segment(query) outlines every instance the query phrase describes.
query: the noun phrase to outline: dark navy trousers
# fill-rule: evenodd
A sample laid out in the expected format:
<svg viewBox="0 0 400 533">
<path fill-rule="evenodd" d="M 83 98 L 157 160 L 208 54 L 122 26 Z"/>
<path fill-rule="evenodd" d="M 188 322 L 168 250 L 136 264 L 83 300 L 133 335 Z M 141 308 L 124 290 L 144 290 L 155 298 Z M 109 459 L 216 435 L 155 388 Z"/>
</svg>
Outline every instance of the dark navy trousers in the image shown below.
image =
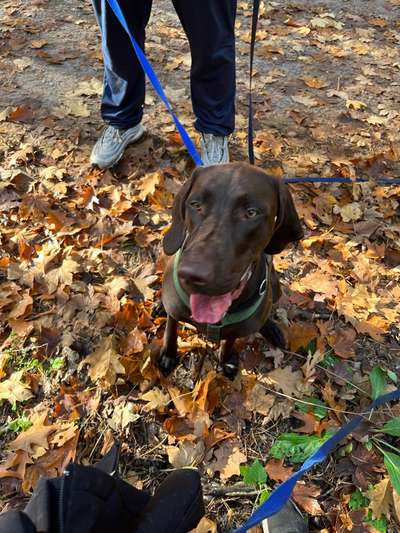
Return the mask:
<svg viewBox="0 0 400 533">
<path fill-rule="evenodd" d="M 195 128 L 202 132 L 228 136 L 234 129 L 235 102 L 235 47 L 234 28 L 237 0 L 172 0 L 190 44 L 192 58 L 191 77 L 191 90 L 193 110 L 196 117 Z M 142 68 L 135 55 L 129 38 L 112 11 L 106 0 L 92 0 L 102 35 L 104 63 L 104 90 L 101 108 L 102 117 L 106 123 L 119 128 L 126 129 L 134 126 L 142 120 L 145 92 L 145 78 Z M 118 0 L 132 33 L 143 49 L 145 42 L 145 29 L 151 13 L 152 0 Z"/>
</svg>

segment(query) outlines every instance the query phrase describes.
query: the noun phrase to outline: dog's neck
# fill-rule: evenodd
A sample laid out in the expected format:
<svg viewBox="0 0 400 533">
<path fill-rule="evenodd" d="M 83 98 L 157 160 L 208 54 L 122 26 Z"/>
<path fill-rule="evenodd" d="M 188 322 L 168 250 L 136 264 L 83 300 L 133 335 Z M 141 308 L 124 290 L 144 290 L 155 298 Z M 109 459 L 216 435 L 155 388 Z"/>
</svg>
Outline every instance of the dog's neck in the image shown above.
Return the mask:
<svg viewBox="0 0 400 533">
<path fill-rule="evenodd" d="M 260 288 L 264 280 L 266 280 L 266 273 L 268 269 L 266 262 L 266 256 L 262 253 L 257 262 L 254 266 L 252 274 L 241 294 L 232 304 L 228 312 L 234 312 L 239 310 L 244 307 L 246 307 L 253 302 L 254 298 L 259 296 L 260 292 Z"/>
</svg>

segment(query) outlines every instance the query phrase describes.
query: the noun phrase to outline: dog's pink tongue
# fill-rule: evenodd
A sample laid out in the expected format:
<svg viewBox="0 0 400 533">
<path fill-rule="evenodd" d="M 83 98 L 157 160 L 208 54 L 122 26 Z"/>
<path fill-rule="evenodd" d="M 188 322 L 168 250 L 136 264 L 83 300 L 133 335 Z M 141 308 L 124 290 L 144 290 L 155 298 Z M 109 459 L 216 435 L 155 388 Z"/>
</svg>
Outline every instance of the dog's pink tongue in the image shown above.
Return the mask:
<svg viewBox="0 0 400 533">
<path fill-rule="evenodd" d="M 202 294 L 190 294 L 190 305 L 193 319 L 197 322 L 200 323 L 214 324 L 219 322 L 224 317 L 232 303 L 233 299 L 233 294 L 231 292 L 217 296 L 210 296 Z"/>
</svg>

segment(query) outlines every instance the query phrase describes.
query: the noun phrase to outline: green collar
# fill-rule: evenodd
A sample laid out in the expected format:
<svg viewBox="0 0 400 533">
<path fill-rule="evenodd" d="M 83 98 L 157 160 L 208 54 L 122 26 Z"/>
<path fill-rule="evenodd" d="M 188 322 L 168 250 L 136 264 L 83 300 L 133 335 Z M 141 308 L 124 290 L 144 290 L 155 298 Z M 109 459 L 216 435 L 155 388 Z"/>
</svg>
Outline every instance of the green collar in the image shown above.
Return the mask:
<svg viewBox="0 0 400 533">
<path fill-rule="evenodd" d="M 217 342 L 221 339 L 221 330 L 226 326 L 238 323 L 249 319 L 259 308 L 263 301 L 269 285 L 269 278 L 272 261 L 271 260 L 271 256 L 266 256 L 267 265 L 266 272 L 266 276 L 261 285 L 259 291 L 259 295 L 255 302 L 247 308 L 236 312 L 227 313 L 219 323 L 215 324 L 206 324 L 206 330 L 205 335 L 210 341 Z M 181 253 L 181 248 L 175 255 L 173 269 L 173 280 L 175 289 L 182 303 L 190 310 L 190 301 L 188 296 L 180 284 L 177 269 Z"/>
</svg>

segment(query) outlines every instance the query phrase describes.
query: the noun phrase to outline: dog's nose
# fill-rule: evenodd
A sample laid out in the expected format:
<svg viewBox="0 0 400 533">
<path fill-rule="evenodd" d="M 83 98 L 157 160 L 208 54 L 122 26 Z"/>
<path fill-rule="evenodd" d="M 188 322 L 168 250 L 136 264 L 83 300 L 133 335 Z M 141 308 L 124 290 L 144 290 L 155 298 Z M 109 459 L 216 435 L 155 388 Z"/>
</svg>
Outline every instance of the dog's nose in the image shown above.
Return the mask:
<svg viewBox="0 0 400 533">
<path fill-rule="evenodd" d="M 178 273 L 179 277 L 188 285 L 193 288 L 198 287 L 203 287 L 207 285 L 211 282 L 212 278 L 212 274 L 202 265 L 188 264 L 183 264 L 179 266 Z"/>
</svg>

